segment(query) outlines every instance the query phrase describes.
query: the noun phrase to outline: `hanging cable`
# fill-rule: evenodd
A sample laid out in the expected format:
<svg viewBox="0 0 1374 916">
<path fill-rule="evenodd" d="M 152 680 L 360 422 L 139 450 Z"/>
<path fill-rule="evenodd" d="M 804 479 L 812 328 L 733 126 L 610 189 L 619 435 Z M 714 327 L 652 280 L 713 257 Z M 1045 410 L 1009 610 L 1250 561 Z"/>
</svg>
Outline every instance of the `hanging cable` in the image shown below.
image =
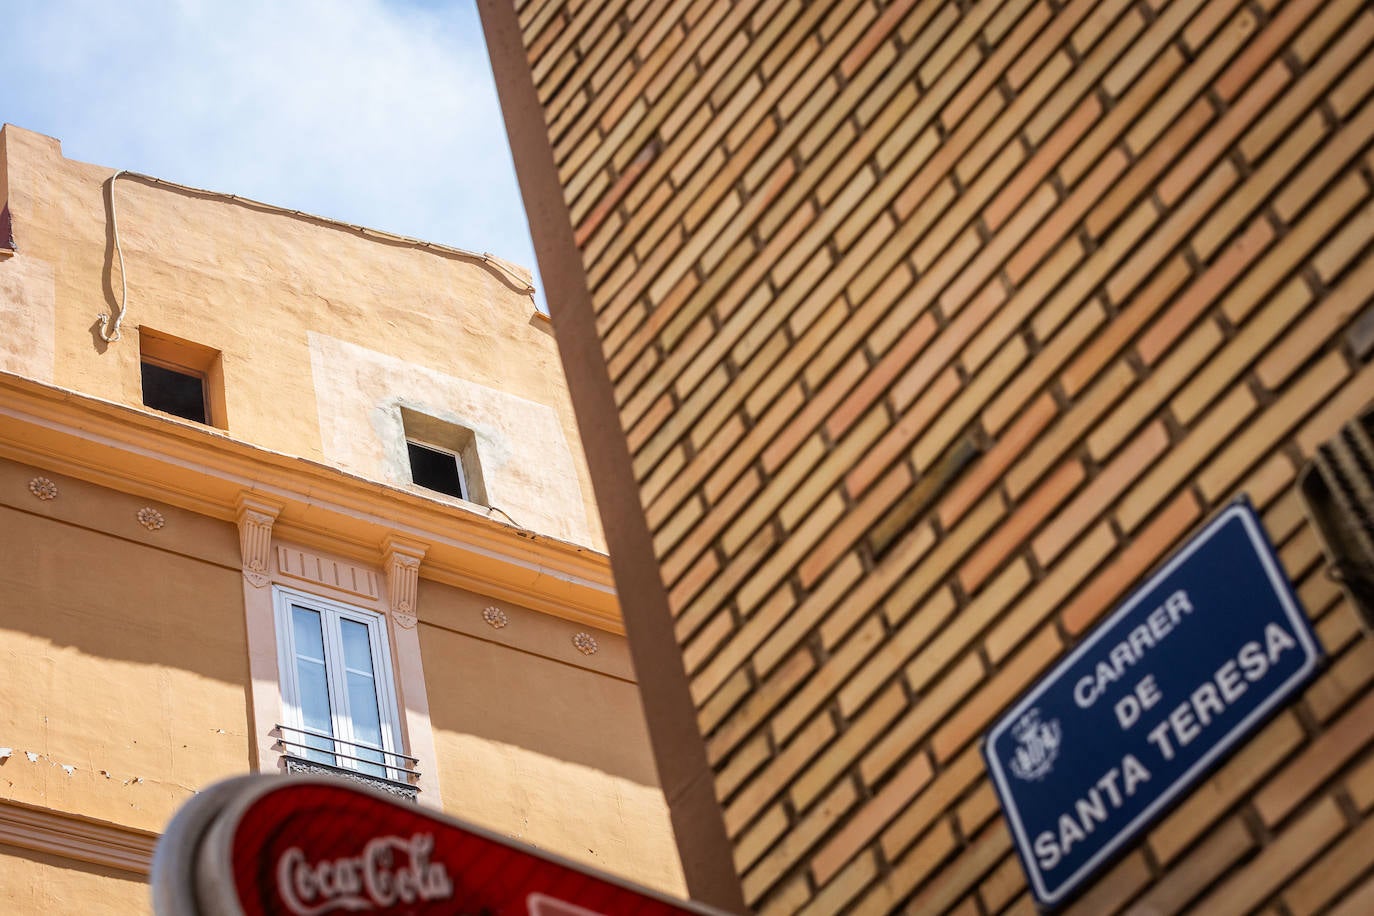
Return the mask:
<svg viewBox="0 0 1374 916">
<path fill-rule="evenodd" d="M 113 239 L 119 262 L 121 281 L 121 294 L 118 311 L 111 322 L 111 315 L 103 313 L 97 316 L 101 324 L 100 335 L 106 343 L 111 343 L 120 339 L 120 326 L 126 313 L 127 293 L 127 283 L 124 260 L 119 235 L 115 198 L 115 181 L 126 172 L 122 169 L 115 172 L 109 182 L 110 208 Z"/>
</svg>

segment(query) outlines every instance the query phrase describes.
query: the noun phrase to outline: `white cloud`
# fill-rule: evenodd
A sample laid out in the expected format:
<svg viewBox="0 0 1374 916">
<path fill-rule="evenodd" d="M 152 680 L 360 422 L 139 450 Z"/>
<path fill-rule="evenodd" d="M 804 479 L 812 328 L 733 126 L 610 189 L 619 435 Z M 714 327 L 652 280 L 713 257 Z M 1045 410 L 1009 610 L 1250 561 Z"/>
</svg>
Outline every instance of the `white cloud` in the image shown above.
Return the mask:
<svg viewBox="0 0 1374 916">
<path fill-rule="evenodd" d="M 533 268 L 534 260 L 477 15 L 471 1 L 431 8 L 416 2 L 361 0 L 18 0 L 5 4 L 5 89 L 0 96 L 0 119 L 60 138 L 67 157 L 123 168 L 428 240 L 493 253 Z"/>
</svg>

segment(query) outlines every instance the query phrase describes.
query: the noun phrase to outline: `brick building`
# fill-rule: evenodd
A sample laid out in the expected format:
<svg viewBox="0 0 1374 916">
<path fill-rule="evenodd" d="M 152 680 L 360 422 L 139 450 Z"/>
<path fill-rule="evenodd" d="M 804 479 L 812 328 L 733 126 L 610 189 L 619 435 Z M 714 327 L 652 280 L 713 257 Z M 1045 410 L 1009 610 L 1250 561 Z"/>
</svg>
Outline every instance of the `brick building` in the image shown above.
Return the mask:
<svg viewBox="0 0 1374 916">
<path fill-rule="evenodd" d="M 535 309 L 528 273 L 496 258 L 378 233 L 289 210 L 67 159 L 58 140 L 8 125 L 0 131 L 0 625 L 0 912 L 128 914 L 148 909 L 147 876 L 153 843 L 179 805 L 215 780 L 247 772 L 325 772 L 370 783 L 519 840 L 677 894 L 683 882 L 653 764 L 575 423 L 546 318 Z"/>
<path fill-rule="evenodd" d="M 1186 538 L 1239 493 L 1253 501 L 1329 657 L 1317 678 L 1110 866 L 1070 908 L 1077 912 L 1367 912 L 1374 908 L 1374 646 L 1328 567 L 1299 489 L 1309 459 L 1374 397 L 1370 300 L 1374 284 L 1374 11 L 1352 0 L 989 0 L 985 2 L 487 0 L 482 12 L 519 172 L 609 540 L 662 777 L 693 895 L 762 912 L 1030 913 L 1035 907 L 977 745 L 992 721 Z"/>
</svg>

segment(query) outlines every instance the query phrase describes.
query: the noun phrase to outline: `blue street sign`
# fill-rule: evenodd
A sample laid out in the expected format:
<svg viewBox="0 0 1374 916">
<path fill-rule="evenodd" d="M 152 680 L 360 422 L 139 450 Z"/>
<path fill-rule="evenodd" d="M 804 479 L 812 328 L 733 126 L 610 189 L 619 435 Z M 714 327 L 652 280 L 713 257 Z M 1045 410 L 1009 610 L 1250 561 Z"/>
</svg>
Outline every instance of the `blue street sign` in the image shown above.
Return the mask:
<svg viewBox="0 0 1374 916">
<path fill-rule="evenodd" d="M 982 749 L 1035 897 L 1044 907 L 1061 903 L 1146 828 L 1311 678 L 1321 656 L 1320 648 L 1250 504 L 1244 498 L 1225 509 L 1128 598 L 992 726 Z"/>
</svg>

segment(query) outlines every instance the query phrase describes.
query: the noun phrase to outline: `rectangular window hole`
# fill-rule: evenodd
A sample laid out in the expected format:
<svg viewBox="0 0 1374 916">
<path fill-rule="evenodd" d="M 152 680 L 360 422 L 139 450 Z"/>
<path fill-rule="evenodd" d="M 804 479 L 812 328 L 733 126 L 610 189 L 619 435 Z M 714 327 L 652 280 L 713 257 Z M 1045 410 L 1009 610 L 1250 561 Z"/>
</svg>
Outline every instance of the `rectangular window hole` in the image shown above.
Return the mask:
<svg viewBox="0 0 1374 916">
<path fill-rule="evenodd" d="M 483 505 L 489 504 L 477 451 L 475 435 L 471 429 L 404 407 L 400 407 L 412 483 L 421 487 Z"/>
<path fill-rule="evenodd" d="M 197 423 L 226 428 L 221 354 L 218 350 L 145 328 L 139 330 L 142 401 L 146 407 Z"/>
</svg>

